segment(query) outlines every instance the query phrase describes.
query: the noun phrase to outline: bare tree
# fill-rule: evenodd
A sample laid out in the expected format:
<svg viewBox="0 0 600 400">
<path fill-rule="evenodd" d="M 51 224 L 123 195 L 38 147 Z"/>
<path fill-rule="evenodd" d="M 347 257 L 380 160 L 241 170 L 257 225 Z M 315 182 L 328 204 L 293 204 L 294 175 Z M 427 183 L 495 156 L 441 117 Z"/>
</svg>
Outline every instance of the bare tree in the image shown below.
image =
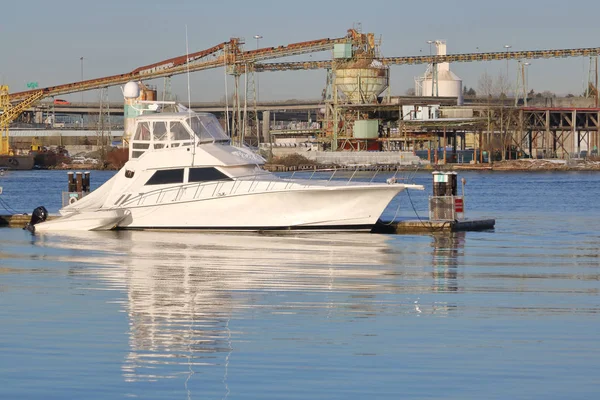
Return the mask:
<svg viewBox="0 0 600 400">
<path fill-rule="evenodd" d="M 478 83 L 478 91 L 479 95 L 485 98 L 489 99 L 493 96 L 494 88 L 493 80 L 491 76 L 485 71 L 479 78 Z"/>
<path fill-rule="evenodd" d="M 541 93 L 542 97 L 547 98 L 555 98 L 556 96 L 556 94 L 548 90 L 546 90 Z"/>
<path fill-rule="evenodd" d="M 499 118 L 499 141 L 501 152 L 502 161 L 506 161 L 506 150 L 510 148 L 510 143 L 509 126 L 511 122 L 511 116 L 507 109 L 506 111 L 504 101 L 508 96 L 510 88 L 510 83 L 507 77 L 500 73 L 496 78 L 494 85 L 494 93 L 499 99 L 503 100 L 501 105 L 499 105 L 500 109 L 499 115 L 496 117 Z"/>
<path fill-rule="evenodd" d="M 493 90 L 494 95 L 502 99 L 503 99 L 507 98 L 509 93 L 510 87 L 510 83 L 505 75 L 499 74 L 496 78 L 494 85 Z"/>
<path fill-rule="evenodd" d="M 480 96 L 486 100 L 487 105 L 486 109 L 487 123 L 487 131 L 485 136 L 484 145 L 488 152 L 489 162 L 492 163 L 493 146 L 492 139 L 492 120 L 491 116 L 492 112 L 490 104 L 491 100 L 493 96 L 493 92 L 494 86 L 492 77 L 486 72 L 479 76 L 478 85 L 478 89 L 477 91 Z"/>
</svg>

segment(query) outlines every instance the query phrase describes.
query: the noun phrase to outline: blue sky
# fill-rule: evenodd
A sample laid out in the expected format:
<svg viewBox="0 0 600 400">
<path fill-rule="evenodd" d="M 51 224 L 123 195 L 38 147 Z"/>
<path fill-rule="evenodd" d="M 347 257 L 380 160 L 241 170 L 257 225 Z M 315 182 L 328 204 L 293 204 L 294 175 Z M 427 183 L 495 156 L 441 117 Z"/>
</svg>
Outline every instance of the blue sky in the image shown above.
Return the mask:
<svg viewBox="0 0 600 400">
<path fill-rule="evenodd" d="M 360 21 L 363 32 L 373 32 L 382 38 L 383 56 L 429 54 L 428 40 L 447 40 L 449 53 L 481 51 L 502 51 L 507 43 L 517 50 L 587 47 L 600 47 L 600 30 L 597 18 L 600 13 L 600 1 L 515 1 L 489 2 L 480 0 L 411 2 L 395 1 L 322 1 L 307 0 L 297 1 L 184 1 L 126 0 L 78 1 L 66 0 L 44 1 L 4 1 L 0 23 L 0 82 L 10 85 L 11 91 L 26 90 L 26 82 L 36 81 L 43 87 L 80 80 L 81 71 L 80 57 L 84 57 L 84 75 L 86 79 L 127 72 L 139 66 L 185 54 L 185 28 L 187 24 L 190 52 L 201 50 L 234 37 L 246 37 L 249 48 L 255 48 L 254 34 L 262 35 L 261 46 L 275 46 L 313 39 L 344 36 L 348 28 Z M 533 60 L 530 68 L 529 87 L 537 91 L 549 90 L 561 94 L 581 92 L 587 79 L 588 59 Z M 319 98 L 325 83 L 325 71 L 290 71 L 260 74 L 260 99 Z M 225 95 L 224 72 L 219 70 L 192 73 L 191 96 L 193 101 L 217 101 Z M 506 62 L 452 64 L 451 69 L 462 78 L 465 85 L 477 89 L 478 78 L 485 72 L 494 76 L 506 72 Z M 391 94 L 403 94 L 414 85 L 414 77 L 423 73 L 425 66 L 393 66 L 391 70 Z M 181 98 L 187 98 L 187 80 L 185 76 L 173 77 L 173 91 Z M 510 78 L 517 75 L 516 62 L 510 62 Z M 84 94 L 87 102 L 98 98 L 94 91 Z M 110 98 L 117 99 L 121 96 L 118 88 L 112 88 Z M 151 82 L 162 89 L 162 79 Z M 77 94 L 66 98 L 80 99 L 81 94 Z"/>
</svg>

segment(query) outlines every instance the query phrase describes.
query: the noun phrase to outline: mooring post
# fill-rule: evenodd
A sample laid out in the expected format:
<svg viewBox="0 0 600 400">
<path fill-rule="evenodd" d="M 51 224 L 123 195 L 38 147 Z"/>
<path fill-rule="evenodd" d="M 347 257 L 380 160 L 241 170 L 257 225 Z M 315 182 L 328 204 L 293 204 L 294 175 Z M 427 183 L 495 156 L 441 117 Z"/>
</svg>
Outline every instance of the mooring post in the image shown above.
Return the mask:
<svg viewBox="0 0 600 400">
<path fill-rule="evenodd" d="M 76 190 L 76 186 L 75 182 L 74 173 L 72 172 L 68 172 L 68 192 L 75 192 Z"/>
<path fill-rule="evenodd" d="M 87 171 L 83 173 L 82 191 L 88 193 L 90 190 L 90 173 L 91 172 Z"/>
<path fill-rule="evenodd" d="M 443 132 L 443 164 L 447 164 L 447 159 L 446 148 L 447 146 L 446 127 L 444 127 Z"/>
<path fill-rule="evenodd" d="M 81 193 L 82 191 L 83 184 L 83 180 L 82 173 L 80 172 L 76 172 L 76 192 Z"/>
</svg>

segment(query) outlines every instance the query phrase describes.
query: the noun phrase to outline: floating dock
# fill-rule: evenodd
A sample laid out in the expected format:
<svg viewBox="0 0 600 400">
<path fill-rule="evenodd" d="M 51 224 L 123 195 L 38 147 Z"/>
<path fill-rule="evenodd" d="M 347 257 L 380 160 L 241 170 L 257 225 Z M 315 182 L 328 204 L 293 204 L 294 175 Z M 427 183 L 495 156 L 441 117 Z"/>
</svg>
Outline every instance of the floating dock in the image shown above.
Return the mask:
<svg viewBox="0 0 600 400">
<path fill-rule="evenodd" d="M 14 214 L 12 215 L 0 215 L 0 227 L 23 228 L 31 219 L 31 214 Z M 51 217 L 49 215 L 48 219 L 55 218 L 55 216 Z"/>
<path fill-rule="evenodd" d="M 31 218 L 31 214 L 14 214 L 12 215 L 0 215 L 0 227 L 21 228 L 25 227 L 26 224 L 30 222 Z M 59 217 L 59 215 L 47 215 L 47 221 L 55 219 Z"/>
<path fill-rule="evenodd" d="M 445 232 L 476 231 L 493 230 L 495 226 L 495 219 L 471 219 L 459 221 L 431 221 L 427 219 L 419 220 L 405 220 L 388 222 L 382 221 L 378 222 L 372 230 L 371 233 L 398 234 L 409 234 L 422 233 Z M 15 214 L 13 215 L 0 215 L 0 227 L 22 228 L 31 220 L 31 215 L 25 214 Z M 49 215 L 48 220 L 56 219 L 59 215 Z"/>
<path fill-rule="evenodd" d="M 458 177 L 456 172 L 447 172 L 433 171 L 433 196 L 429 196 L 429 218 L 423 218 L 386 222 L 380 220 L 371 231 L 375 233 L 402 234 L 471 231 L 478 231 L 493 230 L 495 226 L 495 219 L 469 219 L 465 217 L 465 203 L 464 188 L 467 180 L 462 179 L 462 195 L 458 197 Z"/>
<path fill-rule="evenodd" d="M 458 221 L 434 221 L 427 219 L 422 219 L 418 220 L 406 220 L 387 222 L 383 221 L 379 221 L 372 230 L 372 233 L 399 234 L 431 233 L 436 232 L 482 231 L 491 230 L 495 229 L 495 219 L 469 219 Z"/>
</svg>

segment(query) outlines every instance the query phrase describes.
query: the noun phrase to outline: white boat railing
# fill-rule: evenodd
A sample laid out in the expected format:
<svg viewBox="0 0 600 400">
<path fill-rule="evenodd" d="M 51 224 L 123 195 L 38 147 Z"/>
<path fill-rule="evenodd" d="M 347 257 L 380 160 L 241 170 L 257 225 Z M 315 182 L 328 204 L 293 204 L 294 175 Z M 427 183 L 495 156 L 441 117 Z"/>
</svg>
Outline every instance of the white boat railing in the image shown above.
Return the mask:
<svg viewBox="0 0 600 400">
<path fill-rule="evenodd" d="M 308 174 L 310 171 L 295 171 L 288 177 L 279 177 L 269 172 L 255 174 L 206 182 L 196 182 L 179 185 L 175 187 L 162 188 L 143 193 L 126 193 L 119 197 L 112 208 L 161 204 L 167 202 L 174 202 L 213 198 L 258 192 L 286 191 L 293 188 L 298 189 L 304 189 L 317 186 L 328 187 L 334 182 L 337 186 L 355 184 L 373 184 L 379 170 L 371 171 L 372 175 L 361 178 L 360 182 L 354 178 L 360 170 L 356 168 L 349 178 L 340 177 L 339 171 L 348 172 L 348 170 L 332 169 L 313 170 L 309 177 L 297 177 L 297 175 Z M 397 183 L 396 174 L 394 174 L 393 182 L 388 180 L 388 184 Z M 155 201 L 147 205 L 147 200 L 155 196 Z M 407 187 L 419 188 L 418 185 L 407 185 Z M 329 173 L 329 176 L 322 176 Z M 190 195 L 193 190 L 193 196 Z"/>
</svg>

